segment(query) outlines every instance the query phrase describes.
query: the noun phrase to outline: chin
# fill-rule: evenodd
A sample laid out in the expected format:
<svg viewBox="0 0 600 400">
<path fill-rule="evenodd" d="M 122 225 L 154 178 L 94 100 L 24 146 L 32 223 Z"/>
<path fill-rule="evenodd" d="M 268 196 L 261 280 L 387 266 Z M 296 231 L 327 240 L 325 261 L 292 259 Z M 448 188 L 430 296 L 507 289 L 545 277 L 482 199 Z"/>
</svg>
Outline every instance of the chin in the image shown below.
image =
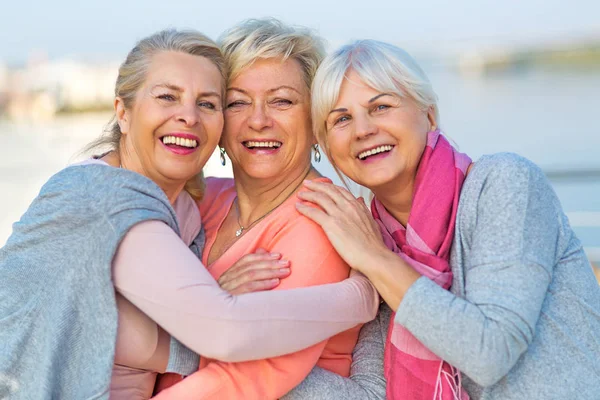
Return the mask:
<svg viewBox="0 0 600 400">
<path fill-rule="evenodd" d="M 396 177 L 388 173 L 384 174 L 376 174 L 366 177 L 366 179 L 357 180 L 356 182 L 361 185 L 371 190 L 381 187 L 386 186 L 394 182 Z"/>
<path fill-rule="evenodd" d="M 267 168 L 246 168 L 248 169 L 243 169 L 244 173 L 249 177 L 255 179 L 272 179 L 277 177 L 281 177 L 281 175 L 285 172 L 281 169 Z"/>
</svg>

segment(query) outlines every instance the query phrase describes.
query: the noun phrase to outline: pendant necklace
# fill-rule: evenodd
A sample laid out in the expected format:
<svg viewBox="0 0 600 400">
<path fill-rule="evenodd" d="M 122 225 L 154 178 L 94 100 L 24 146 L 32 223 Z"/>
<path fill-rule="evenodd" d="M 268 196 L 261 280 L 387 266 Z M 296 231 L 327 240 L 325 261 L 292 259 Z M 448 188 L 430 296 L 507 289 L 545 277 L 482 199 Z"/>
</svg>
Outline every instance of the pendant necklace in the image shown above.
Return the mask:
<svg viewBox="0 0 600 400">
<path fill-rule="evenodd" d="M 308 171 L 298 185 L 278 204 L 274 207 L 248 225 L 244 227 L 241 223 L 241 214 L 239 208 L 238 199 L 237 195 L 234 202 L 236 209 L 237 217 L 237 221 L 239 228 L 235 233 L 236 238 L 240 237 L 244 232 L 251 228 L 257 223 L 263 219 L 271 213 L 293 195 L 298 189 L 302 184 L 312 169 L 310 167 Z"/>
</svg>

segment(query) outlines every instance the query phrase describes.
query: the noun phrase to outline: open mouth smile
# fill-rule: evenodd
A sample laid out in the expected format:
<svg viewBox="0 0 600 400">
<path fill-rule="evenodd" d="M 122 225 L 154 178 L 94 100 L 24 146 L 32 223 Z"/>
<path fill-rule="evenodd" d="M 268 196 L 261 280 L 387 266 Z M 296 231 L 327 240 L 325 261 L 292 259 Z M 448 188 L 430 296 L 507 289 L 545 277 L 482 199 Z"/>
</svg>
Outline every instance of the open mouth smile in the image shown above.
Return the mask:
<svg viewBox="0 0 600 400">
<path fill-rule="evenodd" d="M 364 151 L 360 152 L 357 157 L 358 158 L 362 161 L 372 156 L 383 153 L 386 153 L 392 150 L 394 146 L 390 145 L 383 145 Z"/>
<path fill-rule="evenodd" d="M 249 149 L 277 149 L 281 147 L 282 143 L 278 141 L 246 141 L 242 142 L 245 147 Z"/>
</svg>

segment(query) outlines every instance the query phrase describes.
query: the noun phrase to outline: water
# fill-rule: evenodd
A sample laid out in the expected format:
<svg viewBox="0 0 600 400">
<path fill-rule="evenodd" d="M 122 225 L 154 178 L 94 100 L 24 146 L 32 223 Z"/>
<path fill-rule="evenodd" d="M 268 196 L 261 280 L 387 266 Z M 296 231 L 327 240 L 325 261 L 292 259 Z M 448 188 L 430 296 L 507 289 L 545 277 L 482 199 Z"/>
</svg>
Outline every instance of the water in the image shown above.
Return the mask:
<svg viewBox="0 0 600 400">
<path fill-rule="evenodd" d="M 446 70 L 430 69 L 429 73 L 440 99 L 441 121 L 442 128 L 461 148 L 475 159 L 482 155 L 502 151 L 513 151 L 528 157 L 549 172 L 567 172 L 566 176 L 552 180 L 555 189 L 579 236 L 587 248 L 596 253 L 600 247 L 600 173 L 583 176 L 576 172 L 582 170 L 600 171 L 600 126 L 595 117 L 600 105 L 597 92 L 600 87 L 600 71 L 546 71 L 536 70 L 474 78 L 465 78 Z M 84 114 L 69 116 L 62 116 L 53 121 L 34 124 L 0 122 L 0 187 L 2 211 L 0 215 L 0 247 L 11 233 L 11 224 L 17 220 L 38 192 L 42 184 L 54 173 L 69 163 L 78 159 L 75 155 L 87 143 L 97 136 L 110 118 L 109 114 Z M 230 175 L 229 169 L 220 166 L 216 153 L 207 164 L 206 175 Z M 334 178 L 333 170 L 322 161 L 318 168 L 327 175 Z"/>
</svg>

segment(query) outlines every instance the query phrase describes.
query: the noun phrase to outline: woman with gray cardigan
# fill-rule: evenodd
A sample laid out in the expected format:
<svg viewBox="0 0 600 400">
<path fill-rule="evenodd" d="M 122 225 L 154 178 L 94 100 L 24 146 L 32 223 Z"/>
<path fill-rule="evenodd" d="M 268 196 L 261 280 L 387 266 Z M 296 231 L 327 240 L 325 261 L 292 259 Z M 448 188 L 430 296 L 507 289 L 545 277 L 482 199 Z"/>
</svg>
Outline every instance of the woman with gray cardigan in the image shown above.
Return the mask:
<svg viewBox="0 0 600 400">
<path fill-rule="evenodd" d="M 313 208 L 298 202 L 297 210 L 321 225 L 334 246 L 350 266 L 366 274 L 394 314 L 381 313 L 379 319 L 364 327 L 355 355 L 352 378 L 346 380 L 316 369 L 289 398 L 383 398 L 383 376 L 387 381 L 387 399 L 598 399 L 600 395 L 600 289 L 579 241 L 574 234 L 556 196 L 542 171 L 530 161 L 513 154 L 494 154 L 472 162 L 468 156 L 457 151 L 440 132 L 436 96 L 426 75 L 409 55 L 395 46 L 366 39 L 341 48 L 323 60 L 313 84 L 313 123 L 319 142 L 336 168 L 374 193 L 370 211 L 361 199 L 357 200 L 346 190 L 333 185 L 307 181 L 300 199 L 320 206 Z"/>
</svg>

